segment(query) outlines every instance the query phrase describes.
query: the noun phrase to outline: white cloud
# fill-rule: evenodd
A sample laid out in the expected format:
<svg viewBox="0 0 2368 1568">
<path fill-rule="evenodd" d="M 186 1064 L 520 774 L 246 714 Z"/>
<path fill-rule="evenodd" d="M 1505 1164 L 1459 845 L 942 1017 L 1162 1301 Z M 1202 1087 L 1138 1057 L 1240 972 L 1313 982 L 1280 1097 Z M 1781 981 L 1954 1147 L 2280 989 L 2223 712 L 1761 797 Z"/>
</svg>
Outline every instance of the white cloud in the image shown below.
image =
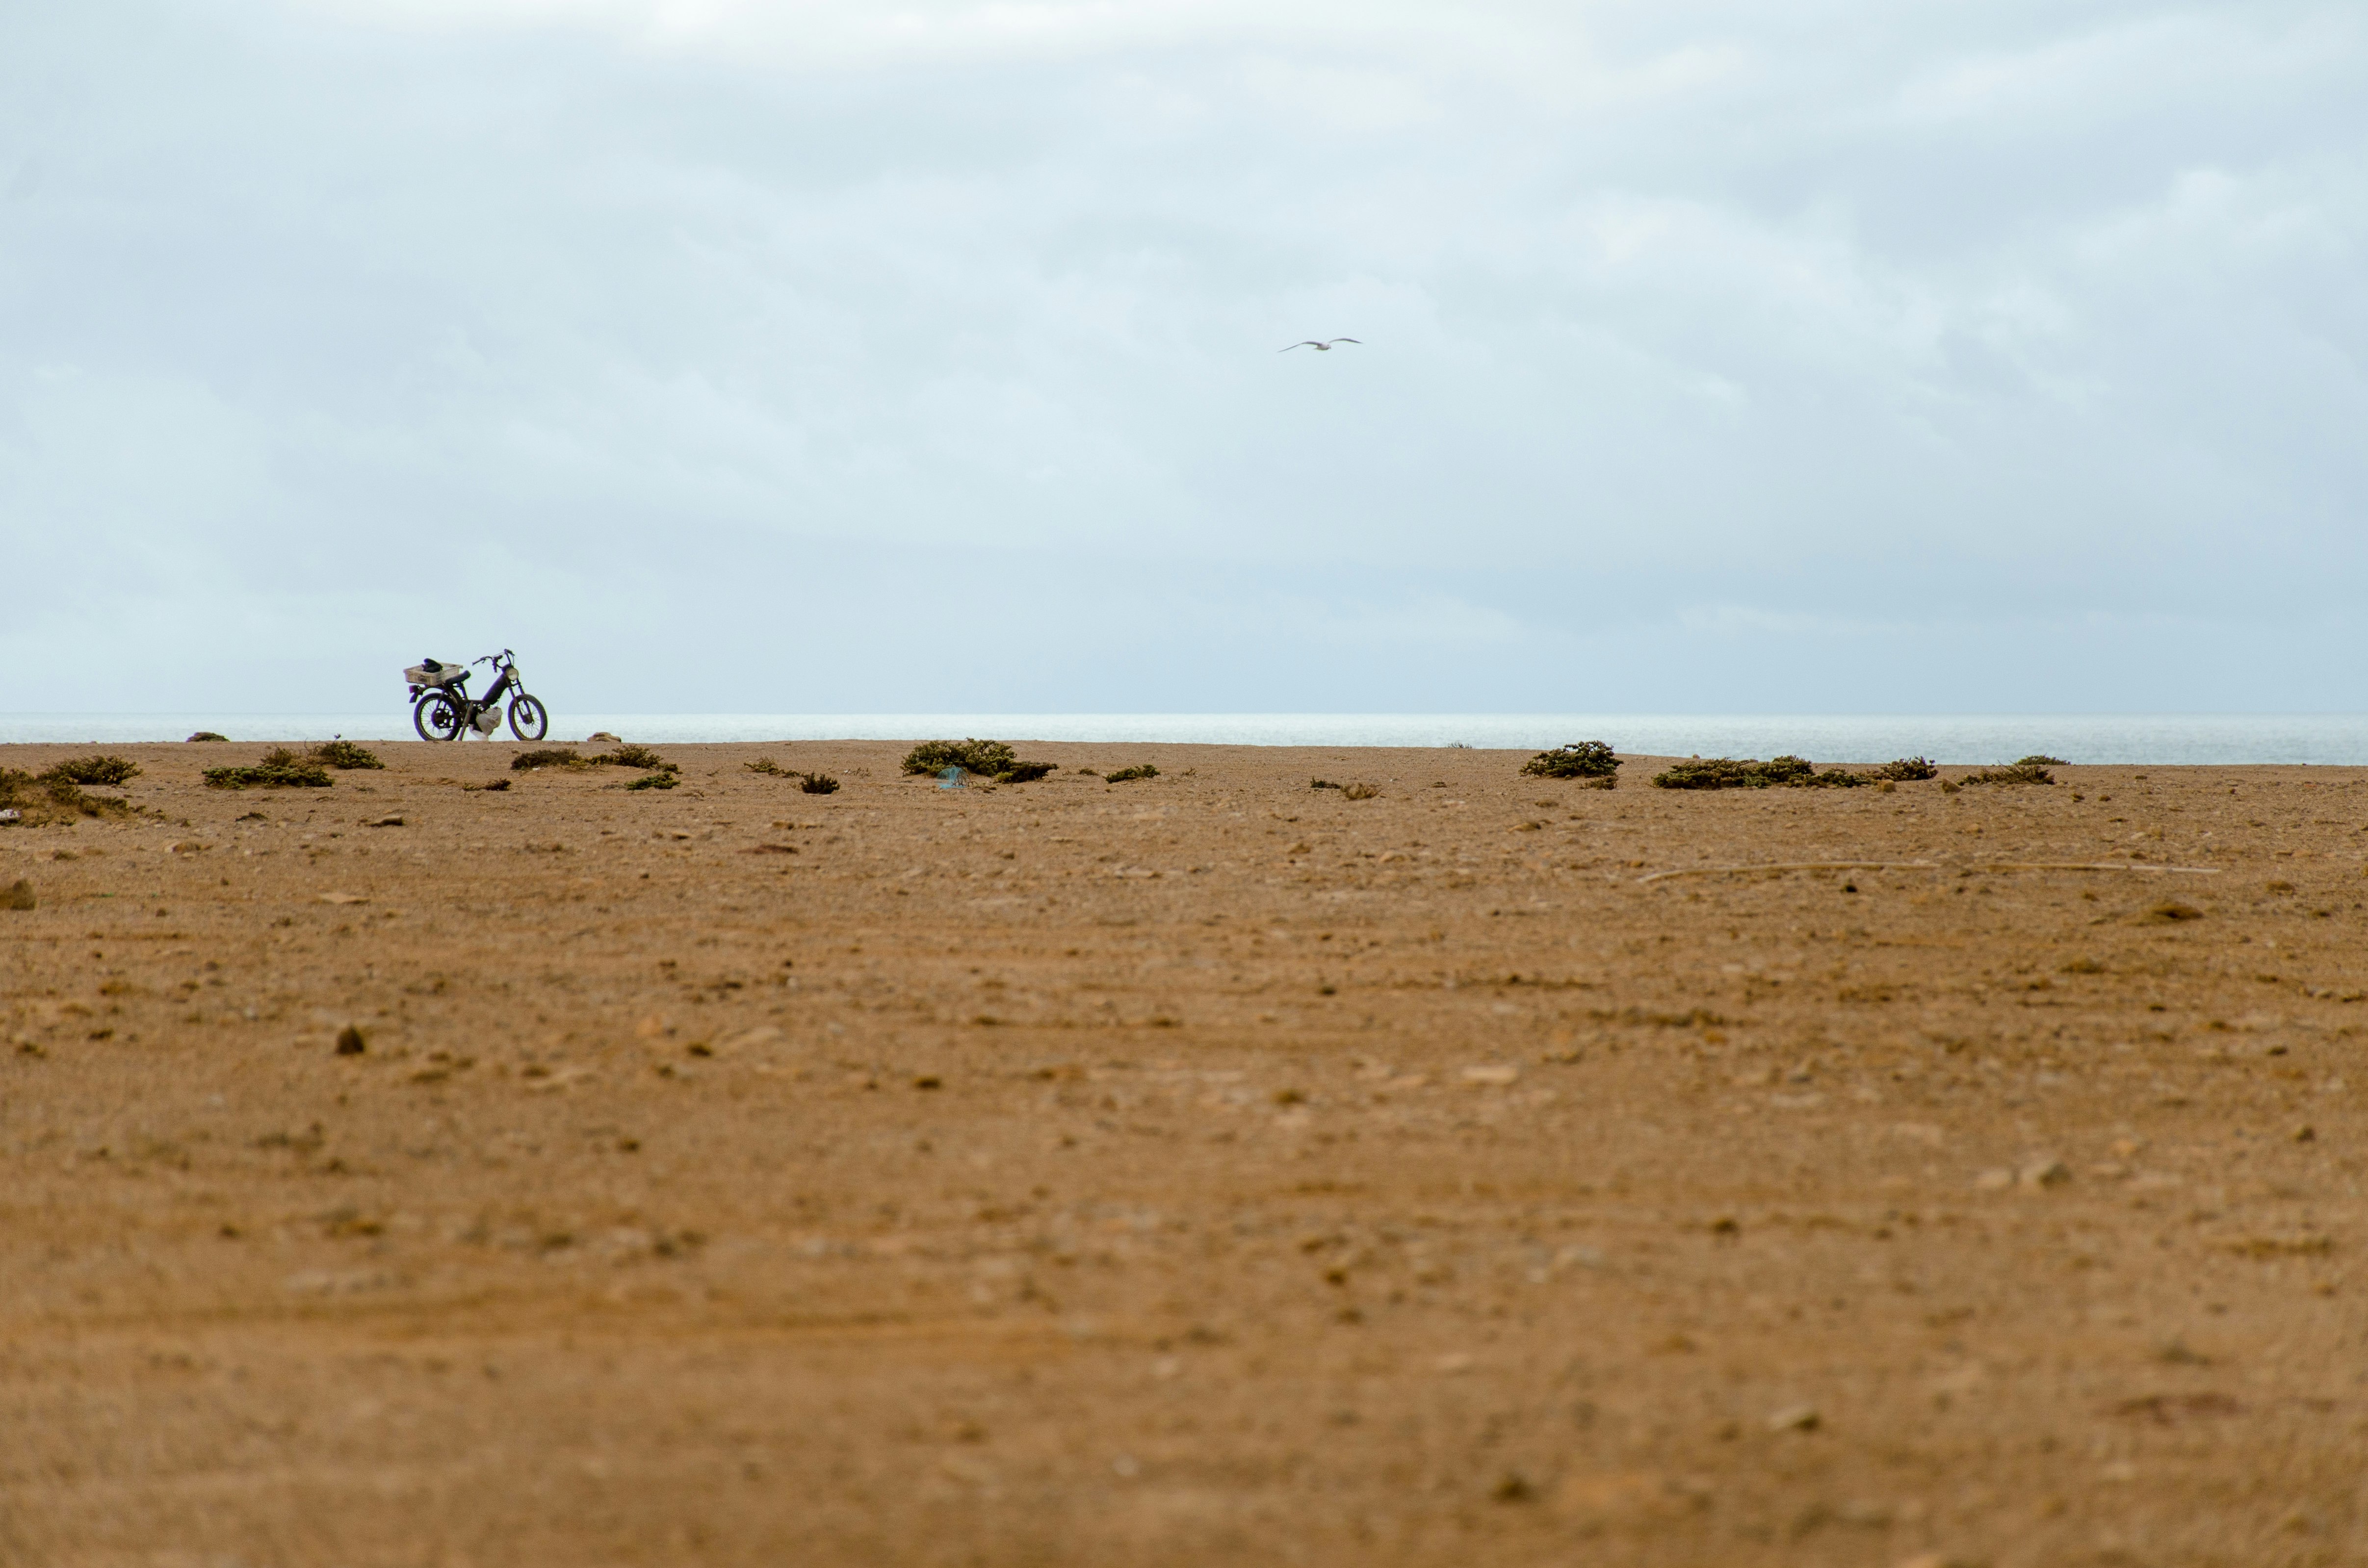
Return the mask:
<svg viewBox="0 0 2368 1568">
<path fill-rule="evenodd" d="M 1753 637 L 1798 634 L 1818 706 L 1922 689 L 1932 702 L 2011 708 L 2086 682 L 2169 707 L 2200 676 L 2177 659 L 2123 664 L 2098 626 L 2241 624 L 2226 675 L 2275 706 L 2353 700 L 2304 650 L 2360 613 L 2368 336 L 2368 29 L 2333 4 L 1775 5 L 694 4 L 658 0 L 290 0 L 274 9 L 123 0 L 0 18 L 0 495 L 14 558 L 40 563 L 45 619 L 0 625 L 0 657 L 63 634 L 128 649 L 44 694 L 64 705 L 152 706 L 142 641 L 206 616 L 300 640 L 309 612 L 362 649 L 438 638 L 594 651 L 575 607 L 594 603 L 673 646 L 732 648 L 724 707 L 790 707 L 765 630 L 827 624 L 793 673 L 870 706 L 935 707 L 951 679 L 1007 708 L 1283 706 L 1504 706 L 1582 645 L 1645 700 L 1717 702 Z M 2066 658 L 1972 662 L 1896 647 L 1913 628 L 2055 628 Z M 899 643 L 928 621 L 1091 629 L 1008 639 L 958 674 Z M 423 528 L 450 535 L 472 567 L 450 587 L 388 567 L 387 540 Z M 1667 647 L 1668 669 L 1587 642 L 1596 625 Z M 1346 333 L 1363 347 L 1277 356 L 1294 338 Z M 299 705 L 337 707 L 341 663 Z"/>
</svg>

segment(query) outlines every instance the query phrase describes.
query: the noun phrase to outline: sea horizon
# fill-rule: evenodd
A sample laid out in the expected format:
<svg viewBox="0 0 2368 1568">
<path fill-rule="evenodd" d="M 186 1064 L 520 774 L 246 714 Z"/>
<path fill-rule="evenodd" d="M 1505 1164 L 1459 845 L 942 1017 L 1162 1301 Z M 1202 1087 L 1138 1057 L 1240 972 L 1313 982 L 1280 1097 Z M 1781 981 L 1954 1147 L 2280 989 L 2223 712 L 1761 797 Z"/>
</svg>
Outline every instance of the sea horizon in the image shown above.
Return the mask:
<svg viewBox="0 0 2368 1568">
<path fill-rule="evenodd" d="M 1768 756 L 1790 752 L 1821 763 L 1871 763 L 1913 755 L 1956 766 L 1995 764 L 2041 753 L 2075 765 L 2368 765 L 2368 714 L 2035 714 L 1188 713 L 566 713 L 552 716 L 548 742 L 573 744 L 600 731 L 651 744 L 774 743 L 984 736 L 1009 741 L 1536 750 L 1580 740 L 1602 740 L 1622 753 L 1654 756 Z M 0 713 L 0 744 L 163 744 L 208 730 L 239 742 L 416 739 L 405 708 L 364 713 Z"/>
</svg>

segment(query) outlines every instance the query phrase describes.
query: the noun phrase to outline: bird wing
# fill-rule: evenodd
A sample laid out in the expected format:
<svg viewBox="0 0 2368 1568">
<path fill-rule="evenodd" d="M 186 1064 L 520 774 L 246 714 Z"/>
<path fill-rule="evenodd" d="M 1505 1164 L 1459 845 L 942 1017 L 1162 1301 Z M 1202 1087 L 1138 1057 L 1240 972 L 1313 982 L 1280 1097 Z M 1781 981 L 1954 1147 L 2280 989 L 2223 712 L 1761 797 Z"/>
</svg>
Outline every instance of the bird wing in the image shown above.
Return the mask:
<svg viewBox="0 0 2368 1568">
<path fill-rule="evenodd" d="M 1293 348 L 1304 346 L 1322 347 L 1326 346 L 1315 340 L 1304 340 L 1299 343 L 1294 343 L 1277 352 L 1287 352 Z"/>
<path fill-rule="evenodd" d="M 1350 337 L 1339 337 L 1330 341 L 1334 343 L 1354 343 L 1361 345 L 1360 340 Z"/>
</svg>

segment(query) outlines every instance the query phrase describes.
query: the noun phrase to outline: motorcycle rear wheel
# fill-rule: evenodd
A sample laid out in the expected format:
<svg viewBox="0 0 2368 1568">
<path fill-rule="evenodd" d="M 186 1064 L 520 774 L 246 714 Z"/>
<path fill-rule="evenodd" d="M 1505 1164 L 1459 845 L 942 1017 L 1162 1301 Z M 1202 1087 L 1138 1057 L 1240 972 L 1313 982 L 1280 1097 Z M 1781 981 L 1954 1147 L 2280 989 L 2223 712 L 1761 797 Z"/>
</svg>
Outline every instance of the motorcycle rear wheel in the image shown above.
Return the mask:
<svg viewBox="0 0 2368 1568">
<path fill-rule="evenodd" d="M 438 687 L 424 693 L 414 705 L 414 728 L 424 741 L 450 741 L 458 738 L 465 723 L 465 699 L 446 688 Z"/>
<path fill-rule="evenodd" d="M 509 727 L 517 740 L 527 742 L 541 741 L 547 733 L 548 719 L 547 709 L 535 697 L 521 693 L 509 703 L 507 711 Z"/>
</svg>

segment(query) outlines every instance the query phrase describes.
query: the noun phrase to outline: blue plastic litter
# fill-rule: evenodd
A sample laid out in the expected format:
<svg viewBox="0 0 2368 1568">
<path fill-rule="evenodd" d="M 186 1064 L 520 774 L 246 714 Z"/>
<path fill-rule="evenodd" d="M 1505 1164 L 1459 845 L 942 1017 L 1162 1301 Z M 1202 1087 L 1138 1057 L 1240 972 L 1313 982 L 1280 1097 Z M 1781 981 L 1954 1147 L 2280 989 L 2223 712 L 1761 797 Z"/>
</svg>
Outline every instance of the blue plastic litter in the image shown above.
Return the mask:
<svg viewBox="0 0 2368 1568">
<path fill-rule="evenodd" d="M 943 790 L 960 790 L 964 788 L 965 770 L 958 766 L 951 766 L 941 770 L 939 776 L 941 780 L 939 788 Z"/>
</svg>

